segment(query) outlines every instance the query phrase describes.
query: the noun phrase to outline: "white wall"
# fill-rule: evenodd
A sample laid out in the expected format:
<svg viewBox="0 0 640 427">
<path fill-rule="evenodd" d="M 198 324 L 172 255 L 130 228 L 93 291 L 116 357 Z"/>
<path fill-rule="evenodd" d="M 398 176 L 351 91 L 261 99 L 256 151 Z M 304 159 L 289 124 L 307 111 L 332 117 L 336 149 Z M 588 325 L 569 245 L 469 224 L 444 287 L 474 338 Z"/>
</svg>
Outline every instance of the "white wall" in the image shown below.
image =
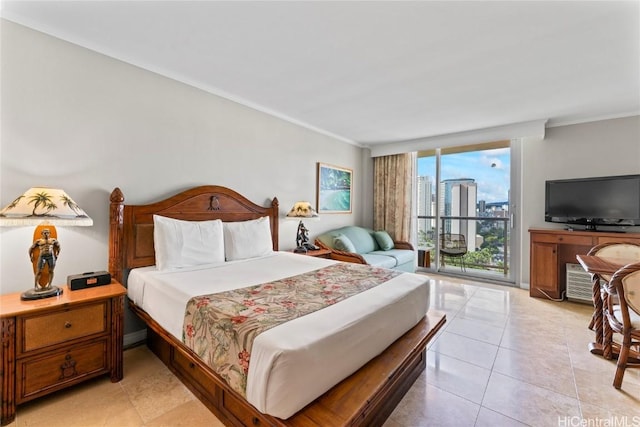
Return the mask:
<svg viewBox="0 0 640 427">
<path fill-rule="evenodd" d="M 521 283 L 529 284 L 529 240 L 528 229 L 532 227 L 551 228 L 563 228 L 563 224 L 553 224 L 544 222 L 544 204 L 545 180 L 632 174 L 640 174 L 640 115 L 626 118 L 612 119 L 574 125 L 548 128 L 544 140 L 530 139 L 523 141 L 522 146 L 522 246 Z M 631 227 L 627 231 L 640 231 L 640 227 Z"/>
<path fill-rule="evenodd" d="M 296 199 L 315 200 L 315 164 L 320 161 L 354 169 L 354 215 L 326 215 L 307 224 L 312 236 L 342 224 L 372 225 L 372 161 L 368 150 L 355 147 L 177 82 L 1 19 L 1 54 L 0 207 L 30 187 L 40 185 L 64 188 L 94 220 L 94 227 L 58 229 L 63 250 L 56 271 L 58 281 L 64 281 L 67 275 L 107 268 L 108 198 L 113 187 L 120 186 L 128 203 L 146 203 L 198 184 L 217 184 L 231 187 L 259 203 L 277 195 L 283 216 Z M 522 258 L 520 282 L 529 283 L 529 240 L 527 230 L 531 227 L 562 227 L 544 222 L 544 180 L 549 179 L 620 174 L 640 173 L 640 116 L 547 129 L 545 140 L 528 138 L 522 142 Z M 0 293 L 23 291 L 31 286 L 33 277 L 27 253 L 32 239 L 32 227 L 0 228 Z M 293 248 L 297 222 L 282 220 L 280 224 L 280 245 L 282 249 Z"/>
<path fill-rule="evenodd" d="M 371 160 L 368 150 L 353 146 L 191 87 L 7 21 L 1 20 L 2 92 L 0 163 L 0 208 L 32 186 L 62 187 L 94 220 L 94 227 L 57 228 L 62 249 L 56 271 L 56 282 L 63 283 L 68 275 L 107 269 L 108 209 L 110 192 L 117 186 L 123 191 L 127 203 L 145 203 L 155 201 L 195 185 L 212 184 L 228 186 L 261 205 L 276 195 L 283 217 L 296 200 L 307 199 L 315 205 L 316 162 L 324 162 L 354 169 L 354 189 L 353 214 L 322 215 L 318 221 L 309 221 L 310 237 L 340 225 L 369 223 L 371 219 Z M 22 291 L 32 286 L 33 275 L 27 252 L 32 240 L 33 227 L 0 228 L 0 293 Z M 294 248 L 297 222 L 283 219 L 280 224 L 280 249 Z"/>
</svg>

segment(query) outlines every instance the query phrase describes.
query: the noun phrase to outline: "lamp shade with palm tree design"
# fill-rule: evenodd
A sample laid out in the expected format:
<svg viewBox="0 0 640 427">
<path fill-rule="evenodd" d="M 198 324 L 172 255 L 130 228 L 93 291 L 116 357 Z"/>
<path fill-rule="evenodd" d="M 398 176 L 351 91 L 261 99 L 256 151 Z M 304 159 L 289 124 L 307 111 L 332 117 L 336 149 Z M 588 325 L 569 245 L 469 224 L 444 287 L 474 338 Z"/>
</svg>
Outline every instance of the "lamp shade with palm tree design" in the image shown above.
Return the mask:
<svg viewBox="0 0 640 427">
<path fill-rule="evenodd" d="M 40 187 L 32 187 L 0 211 L 0 226 L 19 226 L 38 225 L 45 221 L 52 225 L 87 226 L 93 225 L 93 221 L 62 189 L 56 189 Z"/>
<path fill-rule="evenodd" d="M 36 225 L 33 242 L 28 252 L 34 271 L 34 287 L 21 294 L 21 299 L 28 300 L 46 298 L 59 295 L 63 292 L 62 289 L 52 285 L 56 261 L 60 252 L 60 247 L 55 226 L 93 226 L 93 220 L 61 189 L 34 187 L 15 199 L 0 211 L 0 226 L 25 226 Z"/>
</svg>

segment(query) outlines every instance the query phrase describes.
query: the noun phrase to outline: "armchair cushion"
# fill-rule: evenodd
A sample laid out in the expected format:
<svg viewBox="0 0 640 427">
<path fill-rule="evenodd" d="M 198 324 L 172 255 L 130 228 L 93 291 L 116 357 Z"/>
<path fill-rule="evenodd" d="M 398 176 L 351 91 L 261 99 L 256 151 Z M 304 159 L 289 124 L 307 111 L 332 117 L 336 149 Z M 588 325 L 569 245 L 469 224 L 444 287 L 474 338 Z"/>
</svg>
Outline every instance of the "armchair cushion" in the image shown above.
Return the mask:
<svg viewBox="0 0 640 427">
<path fill-rule="evenodd" d="M 364 254 L 362 256 L 368 264 L 373 266 L 387 268 L 392 269 L 396 267 L 397 263 L 395 258 L 383 255 L 379 253 L 370 253 Z"/>
<path fill-rule="evenodd" d="M 347 252 L 351 252 L 353 253 L 357 252 L 355 247 L 352 241 L 345 235 L 340 233 L 334 237 L 333 242 L 336 249 Z"/>
<path fill-rule="evenodd" d="M 395 258 L 398 265 L 406 263 L 413 262 L 415 256 L 414 251 L 399 249 L 390 249 L 392 250 L 380 251 L 374 251 L 369 253 L 369 255 L 383 255 L 389 257 Z"/>
<path fill-rule="evenodd" d="M 385 231 L 374 231 L 373 235 L 381 250 L 386 251 L 390 250 L 394 248 L 394 244 L 393 240 L 389 234 Z"/>
<path fill-rule="evenodd" d="M 640 316 L 634 310 L 629 310 L 629 315 L 631 326 L 635 329 L 640 329 Z M 621 311 L 620 305 L 613 305 L 613 314 L 617 321 L 621 324 L 623 323 L 623 317 Z"/>
</svg>

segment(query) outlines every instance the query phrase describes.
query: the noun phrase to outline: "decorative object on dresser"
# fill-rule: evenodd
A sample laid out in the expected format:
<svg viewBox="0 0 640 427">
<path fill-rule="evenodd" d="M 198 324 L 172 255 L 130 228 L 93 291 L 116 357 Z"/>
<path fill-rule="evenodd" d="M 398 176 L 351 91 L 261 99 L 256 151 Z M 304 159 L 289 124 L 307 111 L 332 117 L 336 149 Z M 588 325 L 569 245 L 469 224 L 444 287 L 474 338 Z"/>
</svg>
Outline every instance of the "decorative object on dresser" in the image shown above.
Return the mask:
<svg viewBox="0 0 640 427">
<path fill-rule="evenodd" d="M 111 275 L 106 271 L 101 271 L 97 272 L 88 272 L 80 274 L 68 276 L 67 279 L 67 285 L 70 290 L 76 290 L 88 288 L 98 286 L 102 286 L 111 283 Z"/>
<path fill-rule="evenodd" d="M 123 376 L 123 351 L 124 297 L 126 290 L 122 285 L 114 281 L 108 285 L 71 292 L 64 292 L 56 298 L 27 301 L 21 299 L 19 292 L 0 296 L 0 324 L 2 331 L 2 351 L 0 360 L 1 406 L 1 422 L 3 426 L 12 422 L 16 414 L 16 406 L 53 392 L 108 373 L 112 382 L 119 382 Z"/>
<path fill-rule="evenodd" d="M 54 270 L 61 247 L 57 237 L 56 225 L 67 226 L 91 226 L 93 221 L 63 190 L 40 187 L 32 187 L 0 211 L 0 226 L 25 226 L 36 225 L 33 242 L 29 250 L 29 255 L 33 265 L 34 273 L 34 288 L 24 292 L 20 297 L 25 300 L 46 298 L 62 294 L 62 289 L 53 285 Z"/>
<path fill-rule="evenodd" d="M 293 252 L 300 253 L 305 253 L 309 250 L 317 250 L 319 248 L 309 242 L 308 231 L 301 219 L 297 227 L 296 239 L 296 247 Z M 309 202 L 305 201 L 297 201 L 287 214 L 287 218 L 309 218 L 318 217 L 318 215 Z"/>
<path fill-rule="evenodd" d="M 352 193 L 353 189 L 352 185 L 353 171 L 350 169 L 321 163 L 317 163 L 317 211 L 320 213 L 352 213 Z"/>
</svg>

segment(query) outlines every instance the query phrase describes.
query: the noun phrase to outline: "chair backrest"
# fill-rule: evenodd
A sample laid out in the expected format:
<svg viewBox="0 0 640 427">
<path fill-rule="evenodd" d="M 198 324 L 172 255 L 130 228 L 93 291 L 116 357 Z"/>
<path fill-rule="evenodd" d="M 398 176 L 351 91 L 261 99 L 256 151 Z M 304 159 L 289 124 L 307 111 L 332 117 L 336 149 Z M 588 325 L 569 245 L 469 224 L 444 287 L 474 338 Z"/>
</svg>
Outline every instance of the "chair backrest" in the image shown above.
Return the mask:
<svg viewBox="0 0 640 427">
<path fill-rule="evenodd" d="M 463 234 L 448 233 L 444 233 L 440 235 L 440 247 L 446 249 L 467 249 L 466 240 Z"/>
<path fill-rule="evenodd" d="M 623 291 L 624 299 L 629 308 L 640 315 L 640 261 L 639 263 L 629 264 L 622 269 L 625 274 L 621 279 Z"/>
<path fill-rule="evenodd" d="M 619 328 L 623 330 L 632 327 L 631 317 L 629 311 L 631 310 L 640 316 L 640 262 L 636 262 L 625 266 L 616 271 L 611 278 L 610 282 L 604 286 L 604 290 L 609 294 L 606 307 L 608 313 L 613 314 L 619 309 L 619 317 L 614 315 L 617 320 L 612 321 L 610 316 L 609 321 L 613 329 L 618 332 L 622 332 Z M 621 320 L 621 326 L 614 327 L 616 322 Z M 611 298 L 614 294 L 618 298 Z"/>
<path fill-rule="evenodd" d="M 606 258 L 614 258 L 632 261 L 640 261 L 640 244 L 633 242 L 608 242 L 594 246 L 587 255 L 591 255 Z M 607 275 L 601 275 L 601 278 L 607 281 L 611 281 L 611 276 Z"/>
<path fill-rule="evenodd" d="M 640 261 L 640 244 L 630 242 L 618 243 L 609 242 L 596 246 L 590 250 L 589 255 L 593 255 L 601 257 L 605 257 L 634 260 L 636 259 Z"/>
</svg>

